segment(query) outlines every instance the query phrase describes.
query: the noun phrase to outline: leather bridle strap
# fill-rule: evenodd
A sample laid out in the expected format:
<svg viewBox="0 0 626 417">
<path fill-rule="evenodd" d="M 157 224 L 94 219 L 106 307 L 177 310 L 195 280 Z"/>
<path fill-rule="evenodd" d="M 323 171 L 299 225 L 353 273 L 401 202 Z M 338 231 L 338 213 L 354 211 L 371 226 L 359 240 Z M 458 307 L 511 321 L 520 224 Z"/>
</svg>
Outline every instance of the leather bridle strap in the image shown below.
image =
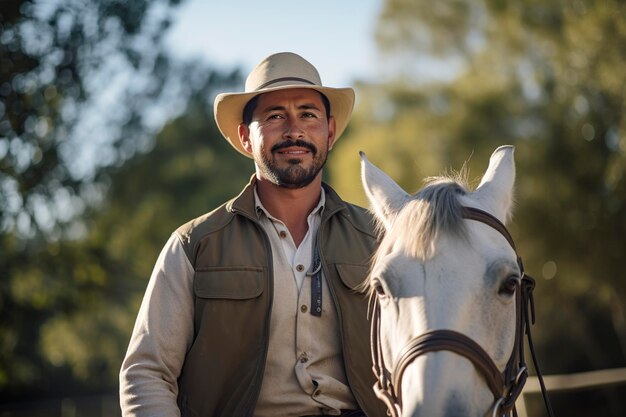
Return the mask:
<svg viewBox="0 0 626 417">
<path fill-rule="evenodd" d="M 380 309 L 380 304 L 376 295 L 373 292 L 370 296 L 368 315 L 372 322 L 370 335 L 372 359 L 372 369 L 377 379 L 373 388 L 377 397 L 384 402 L 388 409 L 388 415 L 391 417 L 400 417 L 399 401 L 395 393 L 394 387 L 391 381 L 391 376 L 384 363 L 382 352 L 382 347 L 380 337 L 381 318 Z"/>
<path fill-rule="evenodd" d="M 492 215 L 482 210 L 472 207 L 463 206 L 462 209 L 462 215 L 465 219 L 478 221 L 487 225 L 491 227 L 503 235 L 513 249 L 513 250 L 517 252 L 515 244 L 513 239 L 505 225 L 502 222 Z"/>
<path fill-rule="evenodd" d="M 394 387 L 399 387 L 401 382 L 404 371 L 409 364 L 418 357 L 429 352 L 440 351 L 450 351 L 458 354 L 470 360 L 479 372 L 483 375 L 489 388 L 496 399 L 503 397 L 505 388 L 505 382 L 501 373 L 485 350 L 473 340 L 461 333 L 455 331 L 443 329 L 426 332 L 411 340 L 400 354 L 393 371 L 393 379 Z M 401 393 L 396 393 L 400 397 Z"/>
<path fill-rule="evenodd" d="M 508 396 L 502 407 L 508 410 L 514 409 L 515 400 L 520 395 L 528 375 L 527 368 L 524 357 L 523 335 L 525 334 L 528 342 L 529 348 L 535 368 L 545 406 L 550 417 L 555 416 L 553 411 L 538 364 L 532 338 L 530 327 L 535 322 L 534 303 L 532 292 L 535 285 L 535 279 L 525 273 L 521 256 L 519 256 L 513 239 L 505 225 L 495 217 L 485 211 L 472 207 L 464 206 L 462 214 L 464 218 L 481 222 L 498 231 L 507 241 L 516 253 L 517 261 L 522 279 L 517 301 L 516 346 L 505 371 L 507 379 L 511 385 L 507 388 Z M 510 380 L 510 371 L 515 367 L 516 355 L 520 369 L 514 379 Z"/>
</svg>

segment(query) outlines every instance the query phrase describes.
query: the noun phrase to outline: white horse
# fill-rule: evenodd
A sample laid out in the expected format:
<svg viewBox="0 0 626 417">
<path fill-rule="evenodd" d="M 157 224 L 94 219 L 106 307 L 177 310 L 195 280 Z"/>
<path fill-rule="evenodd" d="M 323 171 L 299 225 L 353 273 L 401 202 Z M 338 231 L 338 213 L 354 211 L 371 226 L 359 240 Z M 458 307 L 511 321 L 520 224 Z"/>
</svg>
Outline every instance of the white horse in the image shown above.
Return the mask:
<svg viewBox="0 0 626 417">
<path fill-rule="evenodd" d="M 511 215 L 515 171 L 513 146 L 501 146 L 492 154 L 488 168 L 476 190 L 472 192 L 459 182 L 448 178 L 431 178 L 425 188 L 410 196 L 382 171 L 370 163 L 362 152 L 362 181 L 372 209 L 384 232 L 380 247 L 374 258 L 368 283 L 372 294 L 372 343 L 375 369 L 378 379 L 375 389 L 380 398 L 386 402 L 392 416 L 472 417 L 510 414 L 527 375 L 523 355 L 522 333 L 526 325 L 528 298 L 534 280 L 525 278 L 512 241 L 504 225 Z"/>
</svg>

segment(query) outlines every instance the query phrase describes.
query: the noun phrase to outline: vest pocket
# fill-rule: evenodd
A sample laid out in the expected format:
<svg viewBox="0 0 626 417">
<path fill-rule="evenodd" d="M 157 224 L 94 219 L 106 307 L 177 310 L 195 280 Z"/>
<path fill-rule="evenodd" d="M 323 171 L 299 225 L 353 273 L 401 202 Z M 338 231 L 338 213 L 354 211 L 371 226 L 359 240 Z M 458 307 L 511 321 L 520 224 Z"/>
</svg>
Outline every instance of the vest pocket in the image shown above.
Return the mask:
<svg viewBox="0 0 626 417">
<path fill-rule="evenodd" d="M 252 267 L 235 269 L 231 268 L 216 267 L 214 268 L 208 268 L 196 271 L 194 277 L 194 292 L 197 297 L 211 299 L 223 299 L 242 300 L 255 298 L 261 295 L 263 291 L 263 283 L 264 272 L 263 268 L 256 268 Z"/>
<path fill-rule="evenodd" d="M 336 268 L 343 284 L 349 288 L 355 291 L 359 292 L 363 292 L 364 287 L 364 283 L 368 276 L 369 270 L 369 265 L 351 264 L 336 264 Z"/>
</svg>

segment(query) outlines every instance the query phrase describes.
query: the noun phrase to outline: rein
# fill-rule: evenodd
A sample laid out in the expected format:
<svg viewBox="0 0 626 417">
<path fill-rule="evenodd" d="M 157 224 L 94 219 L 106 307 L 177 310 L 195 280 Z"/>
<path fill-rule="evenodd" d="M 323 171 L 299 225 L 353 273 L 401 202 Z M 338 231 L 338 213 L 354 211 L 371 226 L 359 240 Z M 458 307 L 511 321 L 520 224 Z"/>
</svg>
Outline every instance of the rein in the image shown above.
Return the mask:
<svg viewBox="0 0 626 417">
<path fill-rule="evenodd" d="M 535 286 L 535 280 L 524 273 L 521 257 L 516 256 L 522 278 L 516 296 L 516 326 L 514 348 L 504 370 L 501 373 L 487 352 L 474 340 L 459 332 L 441 329 L 428 331 L 410 340 L 407 346 L 403 348 L 391 371 L 384 363 L 380 335 L 381 319 L 379 299 L 374 292 L 370 299 L 369 312 L 372 320 L 370 336 L 372 350 L 373 370 L 377 380 L 374 386 L 375 394 L 386 404 L 390 417 L 400 417 L 402 408 L 401 382 L 405 370 L 415 359 L 429 352 L 440 351 L 451 351 L 470 360 L 485 380 L 494 397 L 494 403 L 492 407 L 492 417 L 517 415 L 514 403 L 521 394 L 528 377 L 528 370 L 524 354 L 524 335 L 526 335 L 547 411 L 550 417 L 554 416 L 537 361 L 530 330 L 530 325 L 535 323 L 534 301 L 532 292 Z M 513 249 L 517 253 L 513 239 L 504 225 L 496 218 L 487 212 L 471 207 L 463 207 L 462 215 L 464 219 L 479 221 L 491 227 L 503 235 Z"/>
</svg>

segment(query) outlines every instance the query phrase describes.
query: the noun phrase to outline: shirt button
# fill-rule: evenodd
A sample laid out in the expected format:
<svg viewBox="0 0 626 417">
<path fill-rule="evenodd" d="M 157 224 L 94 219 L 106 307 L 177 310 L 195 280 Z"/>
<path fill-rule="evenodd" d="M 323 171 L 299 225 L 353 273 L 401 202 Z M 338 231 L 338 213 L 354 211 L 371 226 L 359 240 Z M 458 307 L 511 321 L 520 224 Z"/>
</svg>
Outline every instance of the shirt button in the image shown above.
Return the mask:
<svg viewBox="0 0 626 417">
<path fill-rule="evenodd" d="M 283 230 L 282 229 L 279 233 L 279 235 L 281 238 L 285 238 L 287 237 L 287 233 Z"/>
<path fill-rule="evenodd" d="M 304 356 L 300 358 L 300 362 L 303 363 L 304 363 L 308 362 L 308 357 Z"/>
<path fill-rule="evenodd" d="M 308 309 L 309 308 L 305 305 L 302 305 L 300 309 L 302 313 L 306 313 Z"/>
<path fill-rule="evenodd" d="M 296 267 L 296 269 L 299 273 L 300 272 L 304 271 L 304 266 L 302 264 L 298 264 Z"/>
</svg>

